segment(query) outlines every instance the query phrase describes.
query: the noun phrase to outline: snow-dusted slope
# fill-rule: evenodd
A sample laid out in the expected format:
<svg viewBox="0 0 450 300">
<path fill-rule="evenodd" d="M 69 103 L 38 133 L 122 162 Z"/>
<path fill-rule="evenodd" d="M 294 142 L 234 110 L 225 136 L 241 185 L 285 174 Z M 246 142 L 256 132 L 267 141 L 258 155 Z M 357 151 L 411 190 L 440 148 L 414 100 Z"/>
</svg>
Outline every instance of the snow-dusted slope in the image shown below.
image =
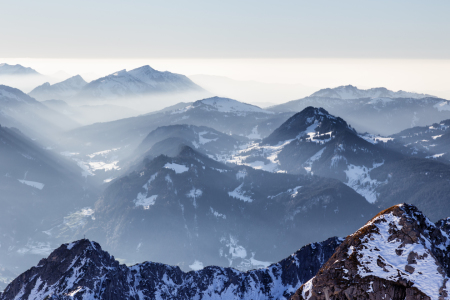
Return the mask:
<svg viewBox="0 0 450 300">
<path fill-rule="evenodd" d="M 400 90 L 395 92 L 382 87 L 377 88 L 373 88 L 364 90 L 351 85 L 341 86 L 334 88 L 328 88 L 320 90 L 312 94 L 310 97 L 322 97 L 326 98 L 349 99 L 374 98 L 413 98 L 420 99 L 420 98 L 433 97 L 430 95 L 404 91 Z"/>
<path fill-rule="evenodd" d="M 12 75 L 16 76 L 21 75 L 40 75 L 38 72 L 31 68 L 27 67 L 23 67 L 23 66 L 18 64 L 14 65 L 10 65 L 6 63 L 1 63 L 0 66 L 0 76 L 3 75 Z"/>
<path fill-rule="evenodd" d="M 390 137 L 391 138 L 399 142 L 394 145 L 396 150 L 411 156 L 425 158 L 435 160 L 449 164 L 450 162 L 450 120 L 444 120 L 444 121 L 427 126 L 419 127 L 415 127 L 403 131 Z"/>
<path fill-rule="evenodd" d="M 349 235 L 315 277 L 303 285 L 291 299 L 295 300 L 306 299 L 427 299 L 435 300 L 450 299 L 449 262 L 450 238 L 447 233 L 428 220 L 415 206 L 404 204 L 392 207 L 382 212 L 353 234 Z"/>
<path fill-rule="evenodd" d="M 256 112 L 270 114 L 273 112 L 270 112 L 253 105 L 240 102 L 232 99 L 227 98 L 215 97 L 206 99 L 200 100 L 194 103 L 193 106 L 197 106 L 204 105 L 211 109 L 216 110 L 219 112 Z"/>
<path fill-rule="evenodd" d="M 85 239 L 62 245 L 36 266 L 24 273 L 10 284 L 0 296 L 0 300 L 73 299 L 99 299 L 106 300 L 119 299 L 142 300 L 146 299 L 213 300 L 229 300 L 252 299 L 256 300 L 287 299 L 303 283 L 310 279 L 320 267 L 331 255 L 342 240 L 335 238 L 331 238 L 326 241 L 305 246 L 287 258 L 266 268 L 245 272 L 241 272 L 231 268 L 224 268 L 212 266 L 186 273 L 182 272 L 179 267 L 152 262 L 146 262 L 132 266 L 122 265 L 101 248 L 99 244 Z"/>
<path fill-rule="evenodd" d="M 62 100 L 73 96 L 81 90 L 87 83 L 80 75 L 76 75 L 61 82 L 51 85 L 47 82 L 39 86 L 34 89 L 28 94 L 33 97 L 40 101 L 54 99 Z"/>
</svg>

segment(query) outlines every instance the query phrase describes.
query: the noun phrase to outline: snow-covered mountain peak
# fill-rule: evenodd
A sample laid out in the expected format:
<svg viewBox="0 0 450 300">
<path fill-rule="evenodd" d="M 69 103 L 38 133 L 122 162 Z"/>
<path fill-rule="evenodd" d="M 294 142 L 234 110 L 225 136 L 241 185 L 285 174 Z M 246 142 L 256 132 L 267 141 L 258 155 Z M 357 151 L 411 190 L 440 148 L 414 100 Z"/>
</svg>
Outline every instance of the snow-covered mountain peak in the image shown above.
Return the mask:
<svg viewBox="0 0 450 300">
<path fill-rule="evenodd" d="M 232 99 L 219 97 L 215 96 L 217 97 L 212 97 L 194 102 L 193 107 L 201 107 L 207 110 L 214 110 L 220 112 L 230 113 L 249 112 L 255 112 L 259 113 L 272 114 L 272 112 L 267 111 L 257 106 L 237 101 Z"/>
<path fill-rule="evenodd" d="M 326 133 L 328 138 L 333 134 L 344 130 L 348 130 L 357 133 L 342 119 L 334 116 L 330 114 L 323 108 L 308 107 L 290 118 L 265 139 L 264 139 L 263 143 L 268 144 L 275 144 L 307 135 L 320 136 Z"/>
<path fill-rule="evenodd" d="M 448 299 L 450 288 L 448 273 L 448 254 L 450 243 L 448 235 L 425 217 L 416 207 L 408 204 L 400 204 L 383 211 L 377 215 L 364 226 L 346 239 L 315 277 L 305 284 L 297 291 L 295 299 L 308 299 L 325 291 L 324 296 L 332 291 L 336 291 L 335 297 L 341 299 L 345 294 L 350 295 L 355 299 L 363 299 L 368 290 L 374 294 L 375 299 L 377 294 L 384 295 L 388 293 L 393 300 L 392 293 L 411 295 L 411 299 Z M 315 299 L 326 299 L 320 296 Z M 333 278 L 341 278 L 338 282 Z"/>
<path fill-rule="evenodd" d="M 407 92 L 400 90 L 396 92 L 386 89 L 388 88 L 380 87 L 363 90 L 351 85 L 347 85 L 345 86 L 341 86 L 334 88 L 330 88 L 322 89 L 312 94 L 311 97 L 335 98 L 340 99 L 350 99 L 373 98 L 413 98 L 418 99 L 423 98 L 434 97 L 430 95 L 412 92 Z"/>
</svg>

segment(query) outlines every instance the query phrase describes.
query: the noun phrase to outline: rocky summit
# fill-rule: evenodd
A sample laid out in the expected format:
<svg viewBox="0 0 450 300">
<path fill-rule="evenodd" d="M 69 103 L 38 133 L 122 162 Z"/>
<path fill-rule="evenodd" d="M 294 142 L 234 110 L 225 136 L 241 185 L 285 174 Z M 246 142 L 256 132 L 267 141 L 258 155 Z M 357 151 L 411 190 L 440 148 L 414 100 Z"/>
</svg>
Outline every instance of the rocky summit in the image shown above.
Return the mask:
<svg viewBox="0 0 450 300">
<path fill-rule="evenodd" d="M 434 224 L 412 205 L 403 204 L 395 206 L 381 212 L 364 226 L 353 234 L 348 236 L 329 260 L 325 263 L 316 276 L 303 285 L 291 298 L 291 300 L 352 299 L 404 299 L 408 300 L 417 299 L 449 299 L 450 295 L 449 271 L 449 252 L 450 240 L 445 228 L 446 220 L 440 221 Z"/>
</svg>

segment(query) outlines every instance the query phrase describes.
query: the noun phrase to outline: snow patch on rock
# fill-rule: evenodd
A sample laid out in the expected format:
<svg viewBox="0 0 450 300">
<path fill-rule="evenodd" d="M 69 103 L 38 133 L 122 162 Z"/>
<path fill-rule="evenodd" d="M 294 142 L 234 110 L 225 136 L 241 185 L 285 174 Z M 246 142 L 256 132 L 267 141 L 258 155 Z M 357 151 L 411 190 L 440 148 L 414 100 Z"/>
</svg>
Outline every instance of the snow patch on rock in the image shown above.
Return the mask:
<svg viewBox="0 0 450 300">
<path fill-rule="evenodd" d="M 176 174 L 180 174 L 188 171 L 190 169 L 184 165 L 173 163 L 166 163 L 164 166 L 164 168 L 170 169 L 174 171 Z"/>
<path fill-rule="evenodd" d="M 245 195 L 245 191 L 242 190 L 244 183 L 243 183 L 240 185 L 232 191 L 227 193 L 229 196 L 234 198 L 237 199 L 241 200 L 245 202 L 253 202 L 253 199 L 250 197 Z"/>
<path fill-rule="evenodd" d="M 356 166 L 352 164 L 348 166 L 347 170 L 344 171 L 346 175 L 348 180 L 345 184 L 352 188 L 358 193 L 364 197 L 365 197 L 368 202 L 373 203 L 377 200 L 378 195 L 376 191 L 375 191 L 377 187 L 383 183 L 371 178 L 369 172 L 374 169 L 384 164 L 384 163 L 374 163 L 372 168 L 368 168 L 364 166 Z"/>
</svg>

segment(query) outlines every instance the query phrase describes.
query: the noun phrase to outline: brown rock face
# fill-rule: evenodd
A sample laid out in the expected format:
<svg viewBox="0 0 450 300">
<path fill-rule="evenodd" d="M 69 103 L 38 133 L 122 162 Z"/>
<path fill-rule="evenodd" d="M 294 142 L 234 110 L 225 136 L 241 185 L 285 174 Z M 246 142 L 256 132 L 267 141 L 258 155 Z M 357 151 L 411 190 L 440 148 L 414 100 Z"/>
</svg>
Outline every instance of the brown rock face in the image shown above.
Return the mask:
<svg viewBox="0 0 450 300">
<path fill-rule="evenodd" d="M 339 246 L 334 254 L 313 278 L 301 286 L 290 300 L 314 300 L 387 299 L 397 300 L 429 299 L 448 299 L 447 283 L 449 271 L 447 267 L 449 262 L 450 242 L 446 233 L 442 231 L 433 224 L 413 206 L 404 204 L 389 208 L 376 216 L 363 227 L 349 237 Z"/>
</svg>

